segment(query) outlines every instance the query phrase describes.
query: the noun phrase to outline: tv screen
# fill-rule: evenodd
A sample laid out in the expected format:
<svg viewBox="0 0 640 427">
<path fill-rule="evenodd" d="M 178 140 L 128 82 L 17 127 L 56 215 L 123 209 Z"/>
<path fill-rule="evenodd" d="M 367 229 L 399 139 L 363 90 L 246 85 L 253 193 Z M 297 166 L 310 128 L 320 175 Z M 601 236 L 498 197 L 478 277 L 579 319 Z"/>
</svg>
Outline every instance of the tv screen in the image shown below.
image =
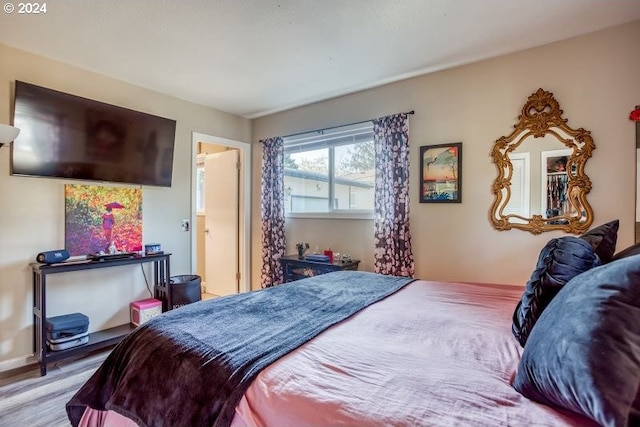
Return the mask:
<svg viewBox="0 0 640 427">
<path fill-rule="evenodd" d="M 17 175 L 51 177 L 171 187 L 176 121 L 92 100 L 16 80 L 13 124 L 22 131 L 12 144 L 11 173 Z"/>
</svg>

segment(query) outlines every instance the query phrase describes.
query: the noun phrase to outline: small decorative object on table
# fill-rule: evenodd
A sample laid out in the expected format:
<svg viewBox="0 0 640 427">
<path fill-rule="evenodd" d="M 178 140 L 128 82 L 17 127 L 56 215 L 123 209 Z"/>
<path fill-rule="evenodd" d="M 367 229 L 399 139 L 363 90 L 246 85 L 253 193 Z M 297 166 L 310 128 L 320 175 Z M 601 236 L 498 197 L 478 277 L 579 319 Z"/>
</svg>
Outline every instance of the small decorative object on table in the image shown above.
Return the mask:
<svg viewBox="0 0 640 427">
<path fill-rule="evenodd" d="M 307 250 L 308 250 L 310 246 L 309 243 L 297 243 L 296 246 L 299 260 L 300 259 L 304 259 L 304 255 L 306 251 Z"/>
<path fill-rule="evenodd" d="M 343 254 L 340 259 L 341 262 L 344 263 L 348 263 L 352 262 L 352 260 L 351 256 L 347 254 Z"/>
<path fill-rule="evenodd" d="M 157 243 L 152 243 L 154 244 L 145 244 L 145 255 L 161 254 L 163 253 L 162 249 L 161 244 Z"/>
<path fill-rule="evenodd" d="M 162 310 L 162 302 L 154 298 L 149 298 L 143 300 L 135 301 L 130 304 L 130 322 L 136 326 L 139 326 L 152 318 L 161 314 Z"/>
</svg>

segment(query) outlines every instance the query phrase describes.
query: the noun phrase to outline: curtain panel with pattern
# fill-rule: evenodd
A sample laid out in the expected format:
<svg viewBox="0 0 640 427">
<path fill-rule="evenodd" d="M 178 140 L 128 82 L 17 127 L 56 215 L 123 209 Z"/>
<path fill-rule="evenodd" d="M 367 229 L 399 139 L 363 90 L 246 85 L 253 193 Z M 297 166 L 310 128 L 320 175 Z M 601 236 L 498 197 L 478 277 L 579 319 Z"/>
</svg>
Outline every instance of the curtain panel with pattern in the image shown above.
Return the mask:
<svg viewBox="0 0 640 427">
<path fill-rule="evenodd" d="M 375 178 L 374 215 L 375 248 L 374 257 L 374 271 L 379 274 L 414 277 L 414 259 L 411 246 L 411 238 L 409 224 L 409 146 L 407 114 L 401 113 L 374 120 L 374 142 L 376 163 Z"/>
<path fill-rule="evenodd" d="M 261 281 L 261 287 L 266 288 L 282 283 L 283 274 L 280 259 L 285 253 L 284 170 L 284 151 L 283 140 L 280 136 L 261 141 L 263 150 L 262 163 L 261 202 L 262 258 Z"/>
</svg>

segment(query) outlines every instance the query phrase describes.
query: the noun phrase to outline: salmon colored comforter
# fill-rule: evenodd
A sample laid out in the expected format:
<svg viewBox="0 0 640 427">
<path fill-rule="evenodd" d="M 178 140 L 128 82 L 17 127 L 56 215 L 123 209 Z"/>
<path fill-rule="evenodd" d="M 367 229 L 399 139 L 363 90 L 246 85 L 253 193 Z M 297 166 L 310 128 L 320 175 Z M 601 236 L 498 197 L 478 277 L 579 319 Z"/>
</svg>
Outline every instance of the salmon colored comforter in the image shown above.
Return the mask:
<svg viewBox="0 0 640 427">
<path fill-rule="evenodd" d="M 517 393 L 511 386 L 522 351 L 511 332 L 511 316 L 523 289 L 510 286 L 433 282 L 417 280 L 385 299 L 366 308 L 342 323 L 332 327 L 263 370 L 253 382 L 236 408 L 232 427 L 255 426 L 455 426 L 591 426 L 596 424 L 578 415 L 561 411 L 533 402 Z M 112 412 L 103 412 L 87 409 L 80 425 L 89 426 L 135 426 L 134 422 Z"/>
</svg>

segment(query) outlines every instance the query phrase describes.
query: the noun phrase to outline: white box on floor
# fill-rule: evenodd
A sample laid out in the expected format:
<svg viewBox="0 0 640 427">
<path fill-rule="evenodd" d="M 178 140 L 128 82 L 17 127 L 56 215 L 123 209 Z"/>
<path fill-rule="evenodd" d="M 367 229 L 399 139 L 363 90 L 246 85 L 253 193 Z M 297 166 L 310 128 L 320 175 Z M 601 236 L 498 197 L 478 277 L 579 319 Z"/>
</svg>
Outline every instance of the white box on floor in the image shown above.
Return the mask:
<svg viewBox="0 0 640 427">
<path fill-rule="evenodd" d="M 130 311 L 131 323 L 137 326 L 142 324 L 154 317 L 160 315 L 162 311 L 162 302 L 153 298 L 143 300 L 135 301 L 130 304 Z"/>
</svg>

